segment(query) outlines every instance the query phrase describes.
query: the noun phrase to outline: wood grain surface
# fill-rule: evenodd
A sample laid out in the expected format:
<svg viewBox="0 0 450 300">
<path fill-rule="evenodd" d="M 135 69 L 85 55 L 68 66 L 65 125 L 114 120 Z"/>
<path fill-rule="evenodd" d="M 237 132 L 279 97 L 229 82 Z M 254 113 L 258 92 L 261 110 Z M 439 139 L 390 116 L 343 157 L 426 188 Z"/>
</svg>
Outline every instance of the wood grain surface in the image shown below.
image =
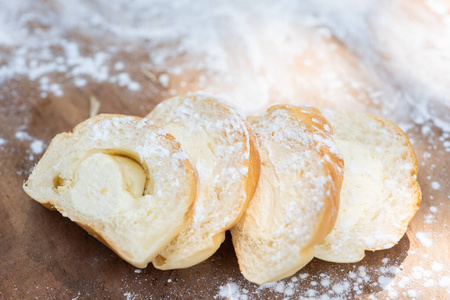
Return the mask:
<svg viewBox="0 0 450 300">
<path fill-rule="evenodd" d="M 101 104 L 99 113 L 118 113 L 144 117 L 157 103 L 173 94 L 181 94 L 197 90 L 201 84 L 199 75 L 209 76 L 207 72 L 193 70 L 171 78 L 169 88 L 148 78 L 139 66 L 148 59 L 144 51 L 140 52 L 135 44 L 135 51 L 117 52 L 116 59 L 123 62 L 127 71 L 142 87 L 136 92 L 114 83 L 90 80 L 81 88 L 68 81 L 60 71 L 47 75 L 51 81 L 59 82 L 64 91 L 63 95 L 42 94 L 38 81 L 19 75 L 0 82 L 0 137 L 7 142 L 0 145 L 0 298 L 13 299 L 210 299 L 223 297 L 233 299 L 239 298 L 236 288 L 250 299 L 295 299 L 319 296 L 369 299 L 402 298 L 433 299 L 450 299 L 449 251 L 450 247 L 449 221 L 450 209 L 450 161 L 448 149 L 443 146 L 442 139 L 449 139 L 442 130 L 429 120 L 421 124 L 409 123 L 408 134 L 411 139 L 419 161 L 419 182 L 424 196 L 418 213 L 410 224 L 406 235 L 391 249 L 368 253 L 360 263 L 348 264 L 330 263 L 315 259 L 293 277 L 271 286 L 259 287 L 246 281 L 240 273 L 229 233 L 218 252 L 205 262 L 187 269 L 167 271 L 159 271 L 152 266 L 139 270 L 124 261 L 78 226 L 54 211 L 47 210 L 24 193 L 22 185 L 41 156 L 33 152 L 31 142 L 41 139 L 46 147 L 57 133 L 72 130 L 75 125 L 89 117 L 89 100 L 93 95 Z M 85 34 L 72 32 L 69 37 L 83 48 L 86 56 L 93 55 L 99 42 Z M 334 100 L 315 95 L 305 102 L 324 108 L 337 108 L 340 104 Z M 355 96 L 355 100 L 346 107 L 366 107 L 365 111 L 376 111 L 380 105 Z M 311 76 L 310 70 L 304 71 L 300 65 L 298 72 Z M 22 139 L 17 132 L 26 132 L 29 136 Z M 158 76 L 162 70 L 149 70 Z M 303 95 L 300 89 L 296 95 Z M 352 62 L 350 67 L 357 69 Z M 345 294 L 339 294 L 345 288 Z M 357 72 L 355 76 L 363 76 Z"/>
</svg>

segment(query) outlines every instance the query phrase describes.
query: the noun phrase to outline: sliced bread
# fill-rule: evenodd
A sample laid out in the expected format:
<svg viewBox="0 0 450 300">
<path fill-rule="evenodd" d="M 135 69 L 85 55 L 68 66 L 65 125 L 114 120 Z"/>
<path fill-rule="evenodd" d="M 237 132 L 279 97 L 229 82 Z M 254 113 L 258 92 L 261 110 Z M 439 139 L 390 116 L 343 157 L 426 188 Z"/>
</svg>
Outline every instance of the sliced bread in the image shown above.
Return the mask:
<svg viewBox="0 0 450 300">
<path fill-rule="evenodd" d="M 417 161 L 411 144 L 406 134 L 395 124 L 381 117 L 363 114 L 348 114 L 324 110 L 323 113 L 332 125 L 337 145 L 345 161 L 345 174 L 341 194 L 341 202 L 338 219 L 334 228 L 324 241 L 315 247 L 315 256 L 321 259 L 334 262 L 357 262 L 365 257 L 365 250 L 377 250 L 390 248 L 400 240 L 406 231 L 408 224 L 418 209 L 421 198 L 421 193 L 417 178 Z"/>
<path fill-rule="evenodd" d="M 180 144 L 169 134 L 148 120 L 136 117 L 116 115 L 98 115 L 79 124 L 72 133 L 61 133 L 56 136 L 24 185 L 24 189 L 28 195 L 48 208 L 53 208 L 79 225 L 114 251 L 125 260 L 137 267 L 143 268 L 181 231 L 185 223 L 186 215 L 196 195 L 196 174 Z"/>
<path fill-rule="evenodd" d="M 190 157 L 199 174 L 198 189 L 198 195 L 186 226 L 176 238 L 154 259 L 153 264 L 157 269 L 165 269 L 186 268 L 201 262 L 216 252 L 225 238 L 225 232 L 235 224 L 241 217 L 255 191 L 260 171 L 260 161 L 254 134 L 244 118 L 232 108 L 214 97 L 201 94 L 191 94 L 184 97 L 178 97 L 166 100 L 159 104 L 147 117 L 172 134 L 179 140 Z"/>
<path fill-rule="evenodd" d="M 262 165 L 260 179 L 254 196 L 241 220 L 231 230 L 232 238 L 241 271 L 245 278 L 254 283 L 261 284 L 282 279 L 295 273 L 310 261 L 314 256 L 314 245 L 323 240 L 333 227 L 338 213 L 339 197 L 343 173 L 343 161 L 332 138 L 331 126 L 318 110 L 310 107 L 301 107 L 290 105 L 277 105 L 268 109 L 262 116 L 249 119 L 258 140 Z"/>
</svg>

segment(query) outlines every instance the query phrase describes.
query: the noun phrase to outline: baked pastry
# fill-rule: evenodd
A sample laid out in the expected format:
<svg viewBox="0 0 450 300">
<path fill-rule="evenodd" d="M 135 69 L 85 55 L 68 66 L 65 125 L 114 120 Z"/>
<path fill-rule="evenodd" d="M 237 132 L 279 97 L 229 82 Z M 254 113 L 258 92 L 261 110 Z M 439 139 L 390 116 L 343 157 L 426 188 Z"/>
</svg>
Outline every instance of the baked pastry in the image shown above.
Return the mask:
<svg viewBox="0 0 450 300">
<path fill-rule="evenodd" d="M 334 131 L 336 143 L 344 158 L 345 164 L 345 175 L 341 192 L 341 204 L 337 221 L 333 230 L 322 243 L 315 247 L 315 256 L 321 259 L 334 262 L 358 262 L 365 256 L 365 250 L 377 250 L 390 248 L 398 242 L 406 231 L 408 224 L 418 209 L 421 198 L 421 193 L 417 178 L 417 162 L 413 149 L 407 136 L 397 125 L 383 118 L 371 115 L 338 113 L 324 109 L 323 114 L 330 122 Z"/>
<path fill-rule="evenodd" d="M 79 225 L 131 264 L 140 268 L 145 267 L 183 228 L 186 215 L 196 195 L 196 174 L 186 154 L 174 137 L 147 120 L 136 117 L 116 115 L 98 115 L 83 122 L 74 128 L 73 133 L 61 133 L 56 136 L 24 185 L 24 189 L 28 195 L 48 208 L 53 208 Z"/>
<path fill-rule="evenodd" d="M 260 180 L 253 198 L 243 217 L 231 230 L 232 238 L 241 271 L 245 278 L 254 283 L 261 284 L 282 279 L 295 273 L 310 261 L 314 256 L 314 245 L 323 240 L 333 227 L 338 213 L 339 197 L 343 173 L 343 161 L 333 140 L 331 128 L 328 122 L 317 109 L 310 107 L 302 107 L 290 105 L 276 105 L 268 109 L 262 116 L 249 119 L 258 140 L 262 165 Z"/>
<path fill-rule="evenodd" d="M 181 232 L 153 261 L 153 265 L 159 269 L 187 268 L 203 261 L 215 253 L 225 238 L 225 232 L 239 220 L 247 206 L 256 188 L 260 170 L 260 161 L 254 134 L 244 118 L 232 108 L 214 97 L 198 93 L 166 100 L 159 104 L 155 108 L 147 117 L 172 134 L 180 141 L 198 172 L 198 195 L 186 227 Z"/>
</svg>

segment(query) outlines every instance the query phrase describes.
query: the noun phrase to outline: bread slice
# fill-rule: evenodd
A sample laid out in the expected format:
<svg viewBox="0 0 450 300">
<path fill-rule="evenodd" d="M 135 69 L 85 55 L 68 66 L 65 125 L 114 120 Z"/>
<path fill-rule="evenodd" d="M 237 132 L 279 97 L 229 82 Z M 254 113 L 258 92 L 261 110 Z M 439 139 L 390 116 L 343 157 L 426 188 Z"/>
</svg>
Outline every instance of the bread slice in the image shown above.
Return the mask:
<svg viewBox="0 0 450 300">
<path fill-rule="evenodd" d="M 196 195 L 196 174 L 180 144 L 169 134 L 148 120 L 136 117 L 116 115 L 98 115 L 79 124 L 72 133 L 61 133 L 56 136 L 24 185 L 24 189 L 30 197 L 50 208 L 54 208 L 81 226 L 131 264 L 140 268 L 145 267 L 183 228 L 186 215 Z"/>
<path fill-rule="evenodd" d="M 251 282 L 261 284 L 282 279 L 295 273 L 310 261 L 314 256 L 314 245 L 323 240 L 333 227 L 338 213 L 339 197 L 343 173 L 343 161 L 332 138 L 331 126 L 317 109 L 309 107 L 300 107 L 289 105 L 277 105 L 268 109 L 262 116 L 249 119 L 258 140 L 262 164 L 260 180 L 254 196 L 242 219 L 231 230 L 233 242 L 242 274 Z"/>
<path fill-rule="evenodd" d="M 337 145 L 344 158 L 345 164 L 345 175 L 341 195 L 341 204 L 338 218 L 334 229 L 321 244 L 315 247 L 315 256 L 321 259 L 334 262 L 357 262 L 364 258 L 366 250 L 377 250 L 390 248 L 398 242 L 406 231 L 409 222 L 413 217 L 418 209 L 421 198 L 421 193 L 417 178 L 417 162 L 413 149 L 407 136 L 397 125 L 383 118 L 371 115 L 338 113 L 326 110 L 322 112 L 330 122 L 333 128 Z"/>
<path fill-rule="evenodd" d="M 153 265 L 159 269 L 187 268 L 203 261 L 215 253 L 225 238 L 225 231 L 232 227 L 241 217 L 255 191 L 260 172 L 260 161 L 254 134 L 244 118 L 233 109 L 212 96 L 200 94 L 191 94 L 184 97 L 178 97 L 166 100 L 159 104 L 147 117 L 176 137 L 189 155 L 198 172 L 199 178 L 198 195 L 187 225 L 183 230 L 153 261 Z"/>
</svg>

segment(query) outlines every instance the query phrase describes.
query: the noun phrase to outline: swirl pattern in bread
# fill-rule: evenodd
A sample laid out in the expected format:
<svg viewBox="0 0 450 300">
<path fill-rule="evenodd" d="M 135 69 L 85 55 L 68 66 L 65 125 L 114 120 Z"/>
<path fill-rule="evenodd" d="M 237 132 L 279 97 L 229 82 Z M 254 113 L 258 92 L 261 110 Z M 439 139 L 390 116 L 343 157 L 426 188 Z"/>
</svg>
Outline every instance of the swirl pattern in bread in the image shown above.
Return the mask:
<svg viewBox="0 0 450 300">
<path fill-rule="evenodd" d="M 34 199 L 47 207 L 55 209 L 81 226 L 127 261 L 137 267 L 144 267 L 181 231 L 185 223 L 185 217 L 196 195 L 196 175 L 187 155 L 175 138 L 148 120 L 136 117 L 116 115 L 98 115 L 79 124 L 72 133 L 61 133 L 56 136 L 24 185 L 24 190 Z"/>
</svg>

